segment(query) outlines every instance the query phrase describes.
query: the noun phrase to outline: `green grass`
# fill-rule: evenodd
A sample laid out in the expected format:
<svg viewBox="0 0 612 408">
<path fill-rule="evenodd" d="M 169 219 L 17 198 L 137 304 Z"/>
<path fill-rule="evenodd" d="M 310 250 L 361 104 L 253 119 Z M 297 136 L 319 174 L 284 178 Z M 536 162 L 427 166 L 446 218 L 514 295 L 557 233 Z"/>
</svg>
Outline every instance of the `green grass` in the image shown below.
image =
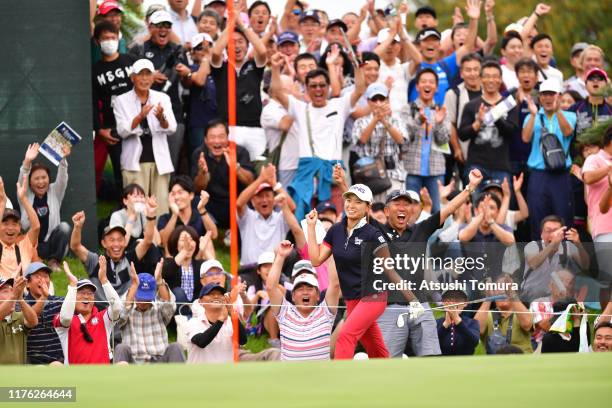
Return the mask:
<svg viewBox="0 0 612 408">
<path fill-rule="evenodd" d="M 610 378 L 612 374 L 612 353 L 590 353 L 592 354 L 486 356 L 331 362 L 297 363 L 248 363 L 213 365 L 158 365 L 121 367 L 113 366 L 34 367 L 18 366 L 0 368 L 2 386 L 53 386 L 76 387 L 77 403 L 54 405 L 70 407 L 210 407 L 305 407 L 376 407 L 471 407 L 609 407 Z M 41 406 L 22 403 L 15 407 Z"/>
</svg>

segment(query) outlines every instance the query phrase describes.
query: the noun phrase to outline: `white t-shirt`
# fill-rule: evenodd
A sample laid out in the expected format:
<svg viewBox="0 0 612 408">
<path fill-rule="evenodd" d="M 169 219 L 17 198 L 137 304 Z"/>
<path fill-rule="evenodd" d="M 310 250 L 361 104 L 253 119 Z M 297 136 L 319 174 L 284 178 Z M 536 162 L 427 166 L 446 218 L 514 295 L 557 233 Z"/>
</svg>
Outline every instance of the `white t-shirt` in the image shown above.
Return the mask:
<svg viewBox="0 0 612 408">
<path fill-rule="evenodd" d="M 268 150 L 271 151 L 277 147 L 281 140 L 282 131 L 278 127 L 279 123 L 283 117 L 288 115 L 287 110 L 279 103 L 275 99 L 270 99 L 268 103 L 263 109 L 261 115 L 261 125 L 264 130 L 266 137 Z M 295 125 L 292 125 L 288 132 L 284 143 L 281 149 L 280 159 L 279 163 L 278 170 L 295 170 L 298 168 L 299 154 L 299 149 L 297 129 Z"/>
<path fill-rule="evenodd" d="M 289 228 L 283 217 L 282 212 L 274 211 L 267 219 L 262 217 L 258 212 L 247 207 L 242 217 L 238 216 L 238 224 L 242 238 L 241 255 L 241 265 L 246 265 L 256 263 L 258 258 L 261 253 L 271 251 L 285 238 Z"/>
<path fill-rule="evenodd" d="M 400 63 L 399 59 L 396 59 L 396 63 L 392 66 L 388 66 L 385 62 L 381 60 L 378 83 L 379 82 L 384 84 L 388 77 L 393 77 L 393 85 L 390 91 L 389 97 L 392 113 L 397 116 L 401 110 L 408 102 L 408 86 L 411 79 L 409 62 L 404 63 Z"/>
<path fill-rule="evenodd" d="M 559 70 L 551 66 L 548 66 L 548 68 L 538 71 L 538 78 L 539 82 L 544 80 L 544 76 L 542 75 L 542 71 L 546 74 L 547 79 L 556 79 L 561 87 L 563 83 L 563 73 Z"/>
<path fill-rule="evenodd" d="M 502 70 L 502 76 L 503 82 L 508 90 L 512 89 L 513 88 L 518 89 L 519 87 L 519 82 L 516 73 L 513 69 L 508 68 L 505 64 L 501 66 Z"/>
<path fill-rule="evenodd" d="M 310 144 L 307 116 L 310 118 L 310 122 L 312 141 L 314 148 L 314 155 L 319 158 L 326 160 L 342 160 L 342 142 L 344 125 L 352 110 L 351 103 L 351 93 L 341 97 L 328 100 L 326 106 L 318 108 L 297 99 L 289 95 L 289 107 L 288 112 L 294 119 L 294 125 L 297 131 L 299 143 L 299 158 L 313 156 Z"/>
</svg>

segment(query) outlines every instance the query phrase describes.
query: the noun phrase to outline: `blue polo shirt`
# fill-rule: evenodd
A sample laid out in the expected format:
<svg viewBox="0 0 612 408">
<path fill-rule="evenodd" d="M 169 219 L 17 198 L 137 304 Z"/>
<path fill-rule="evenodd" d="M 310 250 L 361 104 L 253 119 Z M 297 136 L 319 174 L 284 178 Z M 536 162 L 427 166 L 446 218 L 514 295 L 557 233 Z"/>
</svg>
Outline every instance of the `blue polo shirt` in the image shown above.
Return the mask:
<svg viewBox="0 0 612 408">
<path fill-rule="evenodd" d="M 347 220 L 345 216 L 341 222 L 334 225 L 329 229 L 322 243 L 331 249 L 334 259 L 341 289 L 344 299 L 358 299 L 375 292 L 368 282 L 372 282 L 374 274 L 369 266 L 362 268 L 362 249 L 366 249 L 372 253 L 376 253 L 381 248 L 387 246 L 385 239 L 379 229 L 367 223 L 365 218 L 361 220 L 351 232 L 347 232 Z M 372 259 L 371 255 L 366 258 Z"/>
<path fill-rule="evenodd" d="M 417 72 L 425 68 L 431 68 L 438 74 L 438 87 L 434 97 L 435 104 L 441 107 L 444 103 L 445 95 L 448 89 L 451 88 L 451 81 L 459 74 L 459 68 L 457 64 L 457 60 L 456 53 L 453 52 L 452 54 L 432 64 L 423 62 L 418 67 Z M 416 83 L 414 80 L 409 83 L 409 102 L 415 101 L 418 97 L 418 92 L 416 88 Z"/>
<path fill-rule="evenodd" d="M 566 155 L 566 168 L 570 168 L 572 161 L 568 153 L 573 136 L 565 137 L 560 128 L 557 115 L 553 115 L 552 120 L 549 120 L 542 107 L 537 114 L 538 116 L 535 121 L 533 131 L 533 135 L 531 145 L 531 151 L 528 159 L 527 164 L 530 169 L 541 170 L 546 170 L 546 168 L 540 144 L 542 129 L 540 117 L 544 119 L 544 124 L 548 131 L 555 134 L 559 140 L 563 148 Z M 575 129 L 576 123 L 576 114 L 572 112 L 562 111 L 562 113 L 573 129 Z M 523 129 L 531 117 L 531 113 L 524 118 Z"/>
</svg>

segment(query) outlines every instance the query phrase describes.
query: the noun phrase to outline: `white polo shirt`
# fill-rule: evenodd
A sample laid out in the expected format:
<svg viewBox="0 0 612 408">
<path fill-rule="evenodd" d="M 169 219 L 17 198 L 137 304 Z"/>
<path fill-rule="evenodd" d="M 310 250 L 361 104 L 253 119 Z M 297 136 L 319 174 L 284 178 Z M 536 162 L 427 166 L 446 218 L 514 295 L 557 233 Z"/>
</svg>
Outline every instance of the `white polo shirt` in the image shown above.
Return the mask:
<svg viewBox="0 0 612 408">
<path fill-rule="evenodd" d="M 243 216 L 238 216 L 238 224 L 240 231 L 242 241 L 241 252 L 241 265 L 246 265 L 256 263 L 260 254 L 264 252 L 274 251 L 274 248 L 286 237 L 289 228 L 283 217 L 282 212 L 275 211 L 267 218 L 262 217 L 260 213 L 252 209 L 247 207 Z"/>
</svg>

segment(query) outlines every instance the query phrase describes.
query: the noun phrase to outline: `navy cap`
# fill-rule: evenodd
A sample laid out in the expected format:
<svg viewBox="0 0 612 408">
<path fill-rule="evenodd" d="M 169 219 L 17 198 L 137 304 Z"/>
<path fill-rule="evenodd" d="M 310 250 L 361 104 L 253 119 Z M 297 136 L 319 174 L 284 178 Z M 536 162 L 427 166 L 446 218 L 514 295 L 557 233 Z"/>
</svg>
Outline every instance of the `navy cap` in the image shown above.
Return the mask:
<svg viewBox="0 0 612 408">
<path fill-rule="evenodd" d="M 157 285 L 154 276 L 148 273 L 138 273 L 139 283 L 135 296 L 136 301 L 140 301 L 149 302 L 155 300 L 157 289 Z"/>
<path fill-rule="evenodd" d="M 334 204 L 328 201 L 324 201 L 326 202 L 322 202 L 317 205 L 316 210 L 319 214 L 320 213 L 327 211 L 333 211 L 337 214 L 337 210 Z"/>
<path fill-rule="evenodd" d="M 309 10 L 307 11 L 302 13 L 300 18 L 299 21 L 300 23 L 304 21 L 309 18 L 312 19 L 318 23 L 320 23 L 319 15 L 318 14 L 316 10 Z"/>
<path fill-rule="evenodd" d="M 77 281 L 77 290 L 79 290 L 84 287 L 91 287 L 95 293 L 96 289 L 97 290 L 96 286 L 88 279 L 81 279 Z"/>
<path fill-rule="evenodd" d="M 335 26 L 337 26 L 341 28 L 344 32 L 347 32 L 348 31 L 348 27 L 347 26 L 342 20 L 338 19 L 335 19 L 330 21 L 326 28 L 326 31 Z"/>
<path fill-rule="evenodd" d="M 13 278 L 5 279 L 0 278 L 0 288 L 5 285 L 10 285 L 12 288 L 14 281 L 14 279 Z"/>
<path fill-rule="evenodd" d="M 488 189 L 495 188 L 502 190 L 501 182 L 499 180 L 493 179 L 487 179 L 483 184 L 482 191 L 484 191 Z"/>
<path fill-rule="evenodd" d="M 415 17 L 417 17 L 422 14 L 428 14 L 432 16 L 434 17 L 432 18 L 437 18 L 437 16 L 436 12 L 434 8 L 430 6 L 422 6 L 417 9 L 415 13 Z"/>
<path fill-rule="evenodd" d="M 43 270 L 51 275 L 52 271 L 48 266 L 41 262 L 33 262 L 31 263 L 30 263 L 24 274 L 24 277 L 27 278 L 31 275 L 39 271 Z"/>
<path fill-rule="evenodd" d="M 16 220 L 16 221 L 20 221 L 20 214 L 17 210 L 10 208 L 5 208 L 2 217 L 2 221 L 4 221 L 10 218 L 12 218 Z"/>
<path fill-rule="evenodd" d="M 224 294 L 228 291 L 222 286 L 221 286 L 217 283 L 210 283 L 202 287 L 202 288 L 199 295 L 200 298 L 209 294 L 214 290 L 219 290 Z"/>
<path fill-rule="evenodd" d="M 429 37 L 435 37 L 439 40 L 441 40 L 441 35 L 439 31 L 437 29 L 433 28 L 425 28 L 418 32 L 418 33 L 416 37 L 416 41 L 419 42 Z"/>
<path fill-rule="evenodd" d="M 287 42 L 291 42 L 297 44 L 299 44 L 299 36 L 295 33 L 291 31 L 285 31 L 279 35 L 277 41 L 277 45 L 280 45 Z"/>
<path fill-rule="evenodd" d="M 397 189 L 390 192 L 387 196 L 386 200 L 386 204 L 390 203 L 390 202 L 400 198 L 404 198 L 410 201 L 420 203 L 420 197 L 418 193 L 412 190 L 401 190 Z"/>
</svg>

